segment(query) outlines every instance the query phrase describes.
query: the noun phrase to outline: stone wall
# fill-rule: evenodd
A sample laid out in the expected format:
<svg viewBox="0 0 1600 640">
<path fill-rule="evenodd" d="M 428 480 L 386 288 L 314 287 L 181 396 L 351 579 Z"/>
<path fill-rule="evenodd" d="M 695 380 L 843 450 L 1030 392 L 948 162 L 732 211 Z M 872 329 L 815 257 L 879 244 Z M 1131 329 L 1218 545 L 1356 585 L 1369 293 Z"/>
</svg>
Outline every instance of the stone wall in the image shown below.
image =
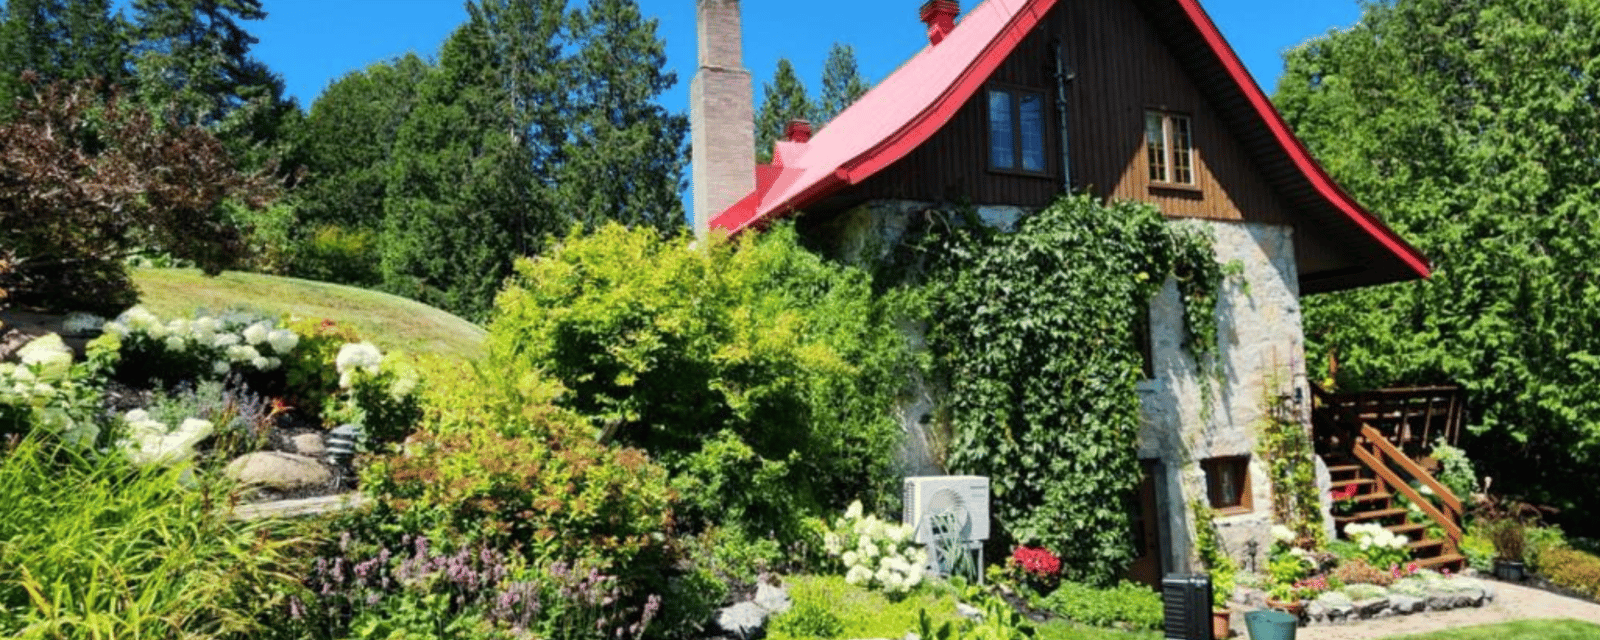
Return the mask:
<svg viewBox="0 0 1600 640">
<path fill-rule="evenodd" d="M 1167 571 L 1192 566 L 1190 502 L 1206 499 L 1206 481 L 1200 462 L 1213 457 L 1248 456 L 1252 509 L 1247 513 L 1218 517 L 1217 524 L 1225 549 L 1245 569 L 1263 568 L 1271 539 L 1271 490 L 1264 463 L 1255 456 L 1257 426 L 1264 417 L 1268 401 L 1275 397 L 1298 398 L 1303 419 L 1308 406 L 1299 300 L 1291 228 L 1268 224 L 1190 221 L 1185 224 L 1205 224 L 1214 230 L 1219 261 L 1241 265 L 1243 273 L 1228 278 L 1218 307 L 1222 379 L 1210 381 L 1209 402 L 1192 357 L 1182 346 L 1185 332 L 1176 284 L 1170 280 L 1151 303 L 1150 318 L 1154 378 L 1140 384 L 1144 423 L 1139 442 L 1141 458 L 1161 460 L 1166 476 L 1160 484 Z"/>
</svg>

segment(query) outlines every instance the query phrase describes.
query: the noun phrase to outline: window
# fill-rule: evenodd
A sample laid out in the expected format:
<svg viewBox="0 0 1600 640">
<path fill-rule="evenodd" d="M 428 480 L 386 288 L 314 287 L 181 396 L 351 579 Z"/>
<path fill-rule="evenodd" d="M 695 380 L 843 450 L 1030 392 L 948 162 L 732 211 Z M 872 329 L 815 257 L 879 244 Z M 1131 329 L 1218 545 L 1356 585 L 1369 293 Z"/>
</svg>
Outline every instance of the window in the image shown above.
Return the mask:
<svg viewBox="0 0 1600 640">
<path fill-rule="evenodd" d="M 1202 461 L 1202 468 L 1206 477 L 1208 497 L 1211 507 L 1224 514 L 1246 513 L 1252 511 L 1249 472 L 1249 455 L 1212 458 Z"/>
<path fill-rule="evenodd" d="M 1157 111 L 1146 111 L 1146 147 L 1150 181 L 1171 184 L 1192 185 L 1196 184 L 1194 168 L 1191 120 L 1188 116 Z"/>
<path fill-rule="evenodd" d="M 1006 88 L 990 88 L 987 93 L 989 121 L 989 163 L 991 169 L 1043 174 L 1047 169 L 1045 137 L 1045 98 L 1040 92 Z"/>
</svg>

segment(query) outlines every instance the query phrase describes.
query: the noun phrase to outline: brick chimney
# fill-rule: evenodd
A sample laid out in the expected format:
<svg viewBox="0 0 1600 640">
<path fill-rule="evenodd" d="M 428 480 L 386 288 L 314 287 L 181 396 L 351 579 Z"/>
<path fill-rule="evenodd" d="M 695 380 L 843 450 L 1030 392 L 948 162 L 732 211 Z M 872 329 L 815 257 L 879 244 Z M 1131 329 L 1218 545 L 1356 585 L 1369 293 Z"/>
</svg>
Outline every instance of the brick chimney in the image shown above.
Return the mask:
<svg viewBox="0 0 1600 640">
<path fill-rule="evenodd" d="M 791 142 L 802 143 L 808 143 L 812 135 L 812 127 L 809 121 L 802 119 L 788 121 L 785 132 L 785 138 Z"/>
<path fill-rule="evenodd" d="M 754 117 L 751 75 L 742 66 L 740 9 L 738 0 L 697 0 L 698 67 L 690 86 L 690 107 L 692 150 L 692 177 L 694 230 L 698 238 L 708 233 L 711 219 L 755 189 Z"/>
<path fill-rule="evenodd" d="M 955 28 L 955 20 L 960 13 L 959 4 L 956 0 L 929 0 L 920 8 L 920 19 L 928 26 L 928 35 L 931 45 L 937 45 Z"/>
</svg>

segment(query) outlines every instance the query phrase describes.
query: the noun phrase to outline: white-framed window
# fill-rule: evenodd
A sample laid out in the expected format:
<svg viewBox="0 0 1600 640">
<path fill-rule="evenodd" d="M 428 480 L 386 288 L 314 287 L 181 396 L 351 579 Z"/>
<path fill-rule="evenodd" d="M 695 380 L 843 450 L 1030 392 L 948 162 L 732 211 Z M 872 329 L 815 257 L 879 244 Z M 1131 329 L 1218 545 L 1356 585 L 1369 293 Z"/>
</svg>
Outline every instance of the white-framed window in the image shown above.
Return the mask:
<svg viewBox="0 0 1600 640">
<path fill-rule="evenodd" d="M 1145 129 L 1148 175 L 1151 182 L 1185 185 L 1196 185 L 1196 173 L 1194 167 L 1192 120 L 1188 115 L 1152 110 L 1147 110 L 1145 116 Z"/>
<path fill-rule="evenodd" d="M 987 91 L 987 106 L 989 130 L 989 168 L 996 170 L 1043 174 L 1048 170 L 1046 151 L 1045 97 L 1042 92 L 1010 87 L 990 87 Z"/>
</svg>

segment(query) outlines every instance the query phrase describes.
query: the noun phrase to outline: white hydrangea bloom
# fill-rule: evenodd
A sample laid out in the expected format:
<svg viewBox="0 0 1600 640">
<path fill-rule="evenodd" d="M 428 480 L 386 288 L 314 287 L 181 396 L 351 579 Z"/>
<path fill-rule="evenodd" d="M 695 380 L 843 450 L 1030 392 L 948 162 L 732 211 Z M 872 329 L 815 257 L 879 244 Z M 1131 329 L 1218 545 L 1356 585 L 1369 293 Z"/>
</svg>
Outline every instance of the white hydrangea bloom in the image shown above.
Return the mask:
<svg viewBox="0 0 1600 640">
<path fill-rule="evenodd" d="M 1287 526 L 1280 524 L 1272 525 L 1271 533 L 1275 541 L 1283 542 L 1292 542 L 1295 538 L 1294 534 Z"/>
<path fill-rule="evenodd" d="M 171 335 L 166 338 L 164 343 L 167 350 L 180 353 L 186 350 L 187 346 L 187 341 L 183 336 Z"/>
<path fill-rule="evenodd" d="M 251 360 L 252 366 L 258 370 L 265 371 L 271 369 L 269 358 L 259 356 Z"/>
<path fill-rule="evenodd" d="M 36 339 L 23 346 L 17 353 L 20 361 L 23 365 L 37 370 L 40 379 L 48 381 L 60 380 L 66 376 L 72 364 L 73 354 L 58 335 L 51 333 Z"/>
<path fill-rule="evenodd" d="M 342 346 L 335 359 L 336 369 L 340 374 L 342 387 L 349 387 L 352 381 L 351 373 L 361 370 L 376 374 L 382 359 L 382 354 L 375 346 L 367 342 L 360 343 L 347 343 Z"/>
<path fill-rule="evenodd" d="M 226 353 L 230 360 L 236 362 L 250 362 L 261 356 L 259 352 L 253 347 L 246 345 L 235 345 L 227 348 Z"/>
<path fill-rule="evenodd" d="M 102 328 L 103 332 L 109 334 L 113 335 L 119 338 L 125 338 L 129 333 L 129 329 L 127 325 L 118 321 L 112 321 L 106 323 Z"/>
<path fill-rule="evenodd" d="M 244 342 L 251 345 L 259 345 L 267 342 L 271 331 L 271 327 L 269 323 L 263 320 L 252 324 L 246 328 L 241 332 Z"/>
<path fill-rule="evenodd" d="M 851 567 L 857 565 L 859 561 L 859 555 L 854 551 L 844 551 L 841 557 L 842 563 L 848 567 Z"/>
<path fill-rule="evenodd" d="M 857 544 L 857 548 L 866 558 L 870 559 L 875 558 L 878 554 L 878 549 L 866 535 L 861 535 L 858 540 Z"/>
<path fill-rule="evenodd" d="M 137 305 L 124 312 L 118 320 L 118 324 L 122 325 L 135 332 L 147 332 L 150 327 L 161 323 L 159 319 L 153 314 L 143 307 Z"/>
<path fill-rule="evenodd" d="M 240 344 L 241 338 L 239 335 L 231 333 L 221 333 L 216 335 L 212 345 L 218 348 L 229 348 Z"/>
<path fill-rule="evenodd" d="M 845 514 L 845 519 L 857 519 L 861 518 L 863 511 L 863 504 L 858 500 L 854 500 L 848 507 Z"/>
<path fill-rule="evenodd" d="M 218 360 L 213 362 L 213 372 L 217 374 L 226 374 L 230 369 L 229 363 L 225 360 Z"/>
<path fill-rule="evenodd" d="M 267 336 L 267 340 L 270 344 L 274 353 L 281 355 L 289 353 L 298 344 L 299 336 L 294 332 L 287 329 L 278 329 L 273 331 Z"/>
</svg>

